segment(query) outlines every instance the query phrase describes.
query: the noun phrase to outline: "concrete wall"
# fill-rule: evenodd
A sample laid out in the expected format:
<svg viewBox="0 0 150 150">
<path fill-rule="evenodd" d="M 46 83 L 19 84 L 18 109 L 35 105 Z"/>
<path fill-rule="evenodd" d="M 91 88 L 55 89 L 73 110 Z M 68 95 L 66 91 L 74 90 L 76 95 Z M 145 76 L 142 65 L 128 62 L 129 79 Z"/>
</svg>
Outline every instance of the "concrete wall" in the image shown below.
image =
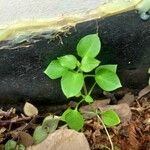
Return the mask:
<svg viewBox="0 0 150 150">
<path fill-rule="evenodd" d="M 70 14 L 74 15 L 74 13 L 80 13 L 84 12 L 84 13 L 89 10 L 93 9 L 107 1 L 109 0 L 0 0 L 0 25 L 5 24 L 11 23 L 19 20 L 30 19 L 42 18 L 42 19 L 54 17 L 64 15 L 69 13 Z"/>
</svg>

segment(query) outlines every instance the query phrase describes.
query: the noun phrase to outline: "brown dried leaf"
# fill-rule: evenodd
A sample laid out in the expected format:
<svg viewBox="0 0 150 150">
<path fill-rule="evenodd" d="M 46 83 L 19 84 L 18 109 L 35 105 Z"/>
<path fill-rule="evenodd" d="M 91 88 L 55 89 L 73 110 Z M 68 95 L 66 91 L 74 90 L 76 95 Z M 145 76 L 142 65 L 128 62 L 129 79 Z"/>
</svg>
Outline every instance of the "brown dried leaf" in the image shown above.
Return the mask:
<svg viewBox="0 0 150 150">
<path fill-rule="evenodd" d="M 38 110 L 35 106 L 30 103 L 26 102 L 24 106 L 24 111 L 25 115 L 29 116 L 30 117 L 34 116 L 38 114 Z"/>
<path fill-rule="evenodd" d="M 127 103 L 129 105 L 130 105 L 134 102 L 135 98 L 133 94 L 129 93 L 125 94 L 125 95 L 122 99 L 118 101 L 118 104 Z"/>
<path fill-rule="evenodd" d="M 26 147 L 29 146 L 33 145 L 34 141 L 32 136 L 29 134 L 25 132 L 19 132 L 20 143 L 26 146 Z"/>
<path fill-rule="evenodd" d="M 146 95 L 150 93 L 150 86 L 145 87 L 143 90 L 142 89 L 139 93 L 138 98 L 139 99 Z"/>
<path fill-rule="evenodd" d="M 139 146 L 139 141 L 138 143 L 137 136 L 136 127 L 134 123 L 130 123 L 128 127 L 128 141 L 130 145 L 134 150 L 138 150 Z"/>
</svg>

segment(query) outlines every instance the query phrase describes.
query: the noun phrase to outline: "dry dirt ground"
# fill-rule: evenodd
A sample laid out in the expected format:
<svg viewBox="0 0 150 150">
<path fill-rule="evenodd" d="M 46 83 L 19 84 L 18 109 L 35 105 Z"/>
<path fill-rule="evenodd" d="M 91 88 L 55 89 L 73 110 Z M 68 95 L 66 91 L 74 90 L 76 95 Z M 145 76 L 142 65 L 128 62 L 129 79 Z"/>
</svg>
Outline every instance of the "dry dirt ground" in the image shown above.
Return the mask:
<svg viewBox="0 0 150 150">
<path fill-rule="evenodd" d="M 129 121 L 128 118 L 125 122 L 115 127 L 111 128 L 108 129 L 111 138 L 115 147 L 115 150 L 150 150 L 150 87 L 146 87 L 146 88 L 139 92 L 137 96 L 134 96 L 136 95 L 130 93 L 130 97 L 127 92 L 124 95 L 125 99 L 121 99 L 122 103 L 124 103 L 128 104 L 131 112 L 131 117 Z M 34 130 L 36 126 L 40 124 L 47 113 L 43 114 L 40 114 L 34 117 L 30 117 L 20 113 L 16 113 L 16 108 L 12 108 L 8 110 L 0 110 L 0 149 L 3 149 L 4 144 L 9 140 L 7 139 L 13 139 L 18 142 L 22 143 L 27 146 L 32 145 L 33 143 L 32 135 Z M 110 144 L 107 136 L 103 127 L 99 121 L 95 118 L 91 118 L 91 119 L 86 120 L 86 122 L 83 130 L 82 131 L 86 137 L 89 143 L 91 150 L 97 150 L 102 149 L 107 150 L 110 148 Z"/>
</svg>

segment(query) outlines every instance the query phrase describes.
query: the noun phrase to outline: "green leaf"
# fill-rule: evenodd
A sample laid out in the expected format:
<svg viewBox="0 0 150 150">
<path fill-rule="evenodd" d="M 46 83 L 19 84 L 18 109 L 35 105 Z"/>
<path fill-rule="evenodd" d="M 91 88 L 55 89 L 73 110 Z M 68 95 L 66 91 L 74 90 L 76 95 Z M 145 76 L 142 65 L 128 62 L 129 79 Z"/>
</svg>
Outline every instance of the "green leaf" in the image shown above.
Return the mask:
<svg viewBox="0 0 150 150">
<path fill-rule="evenodd" d="M 93 98 L 89 95 L 88 94 L 85 98 L 85 101 L 89 103 L 92 103 L 93 102 Z"/>
<path fill-rule="evenodd" d="M 78 61 L 75 56 L 71 55 L 66 55 L 64 56 L 58 58 L 58 59 L 61 65 L 64 67 L 71 69 L 75 69 L 78 63 Z"/>
<path fill-rule="evenodd" d="M 108 91 L 112 91 L 122 86 L 121 85 L 121 84 L 119 79 L 116 73 L 113 72 L 109 70 L 105 69 L 100 69 L 97 73 L 95 77 L 95 79 L 97 83 L 103 90 Z"/>
<path fill-rule="evenodd" d="M 17 145 L 16 141 L 12 140 L 8 140 L 6 144 L 5 145 L 5 150 L 15 150 Z"/>
<path fill-rule="evenodd" d="M 84 82 L 84 77 L 82 73 L 78 73 L 74 72 L 76 73 L 70 71 L 66 71 L 68 72 L 62 77 L 61 82 L 61 87 L 65 96 L 68 98 L 75 96 L 80 92 L 83 86 Z"/>
<path fill-rule="evenodd" d="M 150 75 L 150 69 L 149 67 L 148 72 Z"/>
<path fill-rule="evenodd" d="M 85 72 L 89 72 L 93 70 L 95 68 L 100 64 L 100 61 L 96 59 L 91 57 L 85 57 L 87 56 L 83 57 L 82 62 L 81 60 L 81 65 L 80 69 Z"/>
<path fill-rule="evenodd" d="M 44 119 L 42 124 L 42 128 L 47 129 L 48 133 L 51 133 L 55 131 L 58 126 L 58 125 L 60 118 L 56 116 L 50 115 L 48 116 Z"/>
<path fill-rule="evenodd" d="M 103 65 L 99 66 L 97 69 L 96 67 L 95 73 L 96 73 L 101 69 L 107 69 L 115 73 L 116 73 L 117 69 L 117 65 Z"/>
<path fill-rule="evenodd" d="M 101 45 L 100 40 L 97 34 L 90 34 L 92 35 L 88 35 L 82 38 L 79 42 L 77 46 L 77 52 L 80 57 L 85 57 L 83 56 L 92 57 L 96 57 L 100 51 Z"/>
<path fill-rule="evenodd" d="M 65 118 L 66 114 L 70 113 L 70 112 L 73 110 L 69 108 L 66 110 L 65 111 L 62 115 L 61 118 L 62 121 L 66 121 Z"/>
<path fill-rule="evenodd" d="M 49 78 L 54 79 L 60 78 L 65 72 L 67 69 L 65 67 L 61 66 L 61 65 L 58 60 L 53 60 L 48 66 L 44 72 Z"/>
<path fill-rule="evenodd" d="M 36 144 L 40 143 L 47 138 L 48 134 L 46 130 L 46 128 L 45 130 L 42 126 L 38 126 L 38 128 L 37 126 L 33 134 L 34 143 Z"/>
<path fill-rule="evenodd" d="M 83 94 L 80 92 L 76 95 L 75 96 L 75 97 L 79 97 Z"/>
<path fill-rule="evenodd" d="M 18 146 L 18 150 L 25 150 L 26 149 L 24 145 L 23 144 L 19 144 Z"/>
<path fill-rule="evenodd" d="M 82 115 L 80 114 L 81 113 L 76 110 L 70 110 L 67 114 L 66 112 L 65 119 L 66 122 L 70 128 L 75 130 L 78 131 L 83 128 L 84 124 L 84 120 Z"/>
<path fill-rule="evenodd" d="M 101 117 L 103 121 L 106 126 L 111 127 L 119 124 L 120 123 L 120 119 L 118 115 L 115 111 L 111 110 L 107 110 L 109 111 L 105 111 L 101 113 Z"/>
</svg>

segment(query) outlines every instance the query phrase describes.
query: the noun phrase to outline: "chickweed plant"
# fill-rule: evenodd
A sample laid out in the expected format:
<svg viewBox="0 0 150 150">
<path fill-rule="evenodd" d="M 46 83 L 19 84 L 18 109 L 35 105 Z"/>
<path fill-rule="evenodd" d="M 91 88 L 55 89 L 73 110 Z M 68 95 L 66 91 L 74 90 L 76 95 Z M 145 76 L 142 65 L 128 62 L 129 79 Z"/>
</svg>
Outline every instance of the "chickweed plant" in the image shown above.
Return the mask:
<svg viewBox="0 0 150 150">
<path fill-rule="evenodd" d="M 88 103 L 90 106 L 92 102 L 93 104 L 93 99 L 91 95 L 92 92 L 96 84 L 103 90 L 109 92 L 121 87 L 121 84 L 119 79 L 116 73 L 117 69 L 117 65 L 115 64 L 101 65 L 101 61 L 96 58 L 97 55 L 99 55 L 101 48 L 101 42 L 99 37 L 98 34 L 93 34 L 85 36 L 81 39 L 77 45 L 76 49 L 77 53 L 79 59 L 75 56 L 71 54 L 59 57 L 56 59 L 50 62 L 50 63 L 44 72 L 50 79 L 56 79 L 60 78 L 60 80 L 61 88 L 63 92 L 67 99 L 74 97 L 78 97 L 78 99 L 80 98 L 79 102 L 76 103 L 76 107 L 74 109 L 72 108 L 68 108 L 62 115 L 60 120 L 65 121 L 70 128 L 75 130 L 78 131 L 82 129 L 84 125 L 84 118 L 79 109 L 80 104 L 84 102 Z M 110 139 L 110 137 L 106 128 L 114 126 L 120 123 L 120 120 L 117 114 L 112 110 L 103 111 L 99 110 L 93 110 L 93 112 L 98 118 L 102 123 L 108 135 Z M 89 91 L 88 92 L 87 87 L 85 81 L 85 78 L 94 78 L 94 82 Z"/>
<path fill-rule="evenodd" d="M 93 115 L 94 114 L 102 124 L 105 130 L 111 145 L 111 150 L 115 150 L 113 144 L 109 134 L 107 128 L 114 126 L 120 123 L 120 120 L 118 116 L 115 111 L 111 110 L 102 111 L 97 109 L 95 111 L 90 104 L 94 102 L 91 94 L 96 84 L 103 90 L 109 92 L 121 87 L 120 81 L 116 73 L 117 65 L 112 64 L 106 65 L 99 65 L 102 63 L 95 57 L 100 53 L 101 47 L 101 43 L 98 34 L 92 34 L 86 36 L 81 39 L 77 45 L 77 54 L 80 59 L 78 60 L 74 55 L 70 54 L 60 57 L 59 57 L 51 62 L 50 63 L 44 72 L 48 77 L 52 79 L 56 79 L 60 78 L 61 82 L 61 88 L 63 92 L 67 99 L 73 97 L 78 97 L 79 101 L 76 104 L 75 108 L 69 108 L 63 113 L 61 117 L 57 116 L 49 115 L 44 119 L 42 124 L 37 127 L 34 131 L 33 136 L 34 144 L 38 144 L 47 138 L 48 134 L 54 132 L 56 129 L 60 120 L 66 122 L 69 127 L 74 130 L 78 131 L 82 129 L 84 125 L 84 118 L 82 114 L 79 110 L 80 104 L 84 102 L 88 103 L 91 107 L 91 112 L 85 112 Z M 9 140 L 5 145 L 5 150 L 16 149 L 16 148 L 20 149 L 25 150 L 25 146 L 22 144 L 20 144 L 13 140 Z M 94 78 L 94 82 L 88 92 L 88 90 L 85 82 L 85 78 Z M 150 86 L 150 79 L 149 84 Z M 150 74 L 150 68 L 149 71 Z M 33 111 L 33 106 L 32 109 Z"/>
</svg>

